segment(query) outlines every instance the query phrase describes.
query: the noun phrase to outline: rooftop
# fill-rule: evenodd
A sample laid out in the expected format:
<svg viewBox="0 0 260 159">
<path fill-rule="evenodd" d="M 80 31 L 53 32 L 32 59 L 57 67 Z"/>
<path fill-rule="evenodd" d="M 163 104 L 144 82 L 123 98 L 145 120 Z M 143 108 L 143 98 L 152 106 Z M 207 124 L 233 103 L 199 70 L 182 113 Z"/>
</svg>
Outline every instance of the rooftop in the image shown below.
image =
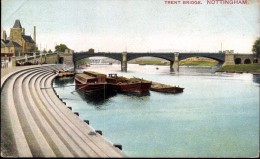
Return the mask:
<svg viewBox="0 0 260 159">
<path fill-rule="evenodd" d="M 14 25 L 13 28 L 22 28 L 20 21 L 21 20 L 16 20 Z"/>
</svg>

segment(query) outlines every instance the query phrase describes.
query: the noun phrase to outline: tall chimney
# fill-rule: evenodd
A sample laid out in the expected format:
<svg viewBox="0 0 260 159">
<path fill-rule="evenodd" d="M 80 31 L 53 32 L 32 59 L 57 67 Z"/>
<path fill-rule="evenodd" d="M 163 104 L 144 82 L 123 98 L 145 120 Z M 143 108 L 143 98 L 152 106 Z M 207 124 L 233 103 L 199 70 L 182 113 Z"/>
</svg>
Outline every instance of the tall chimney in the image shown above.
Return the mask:
<svg viewBox="0 0 260 159">
<path fill-rule="evenodd" d="M 6 36 L 6 31 L 4 29 L 3 33 L 3 37 L 4 41 L 6 41 L 7 35 Z"/>
<path fill-rule="evenodd" d="M 36 26 L 34 26 L 34 41 L 36 45 Z"/>
</svg>

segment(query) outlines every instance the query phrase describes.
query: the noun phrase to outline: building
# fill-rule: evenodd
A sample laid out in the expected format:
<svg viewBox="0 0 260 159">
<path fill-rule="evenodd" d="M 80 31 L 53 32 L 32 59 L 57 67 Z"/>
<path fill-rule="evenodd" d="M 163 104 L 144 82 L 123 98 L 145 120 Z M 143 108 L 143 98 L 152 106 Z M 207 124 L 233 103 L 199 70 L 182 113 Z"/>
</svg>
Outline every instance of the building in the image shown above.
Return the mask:
<svg viewBox="0 0 260 159">
<path fill-rule="evenodd" d="M 5 55 L 10 56 L 10 55 L 19 56 L 23 55 L 24 53 L 28 53 L 36 51 L 36 28 L 34 25 L 34 39 L 32 39 L 32 37 L 28 35 L 25 35 L 25 28 L 22 28 L 20 21 L 21 20 L 16 20 L 13 27 L 11 28 L 10 29 L 10 35 L 8 39 L 7 37 L 5 29 L 3 32 L 3 39 L 1 39 L 1 56 Z"/>
</svg>

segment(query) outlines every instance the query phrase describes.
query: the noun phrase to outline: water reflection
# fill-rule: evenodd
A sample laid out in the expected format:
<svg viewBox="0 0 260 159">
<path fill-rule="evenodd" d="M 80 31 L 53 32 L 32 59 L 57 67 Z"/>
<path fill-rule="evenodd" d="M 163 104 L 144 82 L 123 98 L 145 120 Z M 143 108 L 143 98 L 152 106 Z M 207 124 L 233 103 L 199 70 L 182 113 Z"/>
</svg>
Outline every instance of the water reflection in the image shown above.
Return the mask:
<svg viewBox="0 0 260 159">
<path fill-rule="evenodd" d="M 253 75 L 253 82 L 260 84 L 260 75 Z"/>
<path fill-rule="evenodd" d="M 74 82 L 74 77 L 65 77 L 59 78 L 61 77 L 56 77 L 54 80 L 55 85 L 60 86 L 58 87 L 63 87 L 68 84 L 73 84 Z"/>
<path fill-rule="evenodd" d="M 105 93 L 87 93 L 77 90 L 76 91 L 80 96 L 86 103 L 89 103 L 95 106 L 100 106 L 109 101 L 109 99 L 115 96 L 116 96 L 117 92 L 112 92 L 107 94 Z"/>
</svg>

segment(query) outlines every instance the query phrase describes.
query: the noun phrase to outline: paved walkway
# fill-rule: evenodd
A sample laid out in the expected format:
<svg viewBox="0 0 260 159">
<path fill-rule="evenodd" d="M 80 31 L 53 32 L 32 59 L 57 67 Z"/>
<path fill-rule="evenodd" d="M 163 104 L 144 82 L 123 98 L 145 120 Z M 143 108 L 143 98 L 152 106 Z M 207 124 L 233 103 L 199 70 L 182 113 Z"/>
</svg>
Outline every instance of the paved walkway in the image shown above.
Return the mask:
<svg viewBox="0 0 260 159">
<path fill-rule="evenodd" d="M 79 118 L 77 113 L 73 112 L 67 107 L 65 103 L 60 100 L 54 89 L 47 89 L 52 87 L 52 81 L 57 75 L 53 73 L 53 69 L 57 71 L 62 70 L 62 65 L 45 65 L 41 67 L 35 66 L 27 66 L 1 69 L 1 152 L 1 156 L 4 157 L 98 157 L 102 158 L 113 157 L 127 157 L 120 149 L 106 139 L 89 125 L 88 122 L 83 121 Z"/>
</svg>

